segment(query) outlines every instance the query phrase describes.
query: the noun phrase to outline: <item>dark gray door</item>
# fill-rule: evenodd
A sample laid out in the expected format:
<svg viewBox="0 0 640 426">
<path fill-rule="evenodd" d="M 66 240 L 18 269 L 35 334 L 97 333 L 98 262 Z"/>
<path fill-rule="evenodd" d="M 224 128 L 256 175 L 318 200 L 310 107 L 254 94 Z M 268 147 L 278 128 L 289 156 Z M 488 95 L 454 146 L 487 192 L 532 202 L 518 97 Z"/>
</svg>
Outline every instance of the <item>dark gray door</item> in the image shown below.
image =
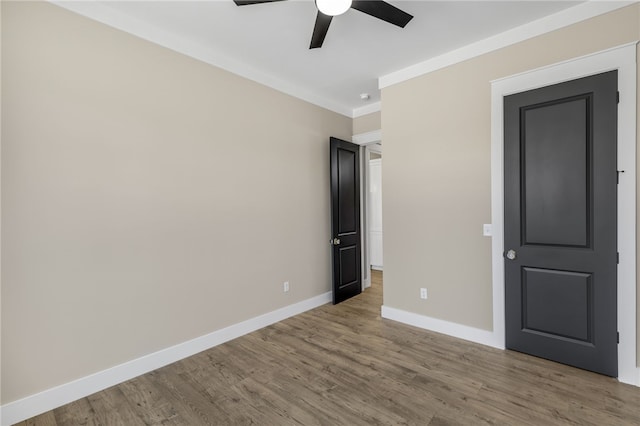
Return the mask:
<svg viewBox="0 0 640 426">
<path fill-rule="evenodd" d="M 360 225 L 360 175 L 359 146 L 355 144 L 331 137 L 330 142 L 331 205 L 332 229 L 333 291 L 333 303 L 336 304 L 356 295 L 361 292 L 361 248 Z"/>
<path fill-rule="evenodd" d="M 615 377 L 617 373 L 617 161 L 617 70 L 602 74 L 504 97 L 505 262 L 506 344 L 508 348 Z"/>
</svg>

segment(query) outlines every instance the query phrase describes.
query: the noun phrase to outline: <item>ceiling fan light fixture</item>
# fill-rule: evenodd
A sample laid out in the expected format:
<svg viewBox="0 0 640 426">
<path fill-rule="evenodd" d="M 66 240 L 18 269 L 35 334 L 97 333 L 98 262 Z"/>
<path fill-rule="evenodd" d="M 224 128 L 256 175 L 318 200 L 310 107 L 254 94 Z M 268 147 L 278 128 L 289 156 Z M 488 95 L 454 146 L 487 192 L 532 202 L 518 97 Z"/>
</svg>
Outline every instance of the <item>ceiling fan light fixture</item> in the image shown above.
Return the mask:
<svg viewBox="0 0 640 426">
<path fill-rule="evenodd" d="M 352 0 L 315 0 L 317 9 L 322 13 L 328 16 L 336 16 L 340 15 L 344 13 L 350 8 L 352 4 Z"/>
</svg>

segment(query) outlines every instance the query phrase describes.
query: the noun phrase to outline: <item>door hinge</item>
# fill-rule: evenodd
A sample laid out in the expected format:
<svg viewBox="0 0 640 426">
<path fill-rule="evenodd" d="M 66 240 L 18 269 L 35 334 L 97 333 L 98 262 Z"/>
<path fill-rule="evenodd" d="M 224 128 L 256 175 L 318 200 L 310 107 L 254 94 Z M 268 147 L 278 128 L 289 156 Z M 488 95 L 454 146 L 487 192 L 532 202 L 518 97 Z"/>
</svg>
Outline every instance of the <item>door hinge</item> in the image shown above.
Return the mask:
<svg viewBox="0 0 640 426">
<path fill-rule="evenodd" d="M 618 331 L 617 334 L 617 343 L 620 343 L 620 336 Z"/>
<path fill-rule="evenodd" d="M 617 264 L 619 264 L 619 252 L 617 252 Z"/>
<path fill-rule="evenodd" d="M 618 90 L 617 95 L 617 102 L 619 105 L 620 99 L 620 93 Z"/>
<path fill-rule="evenodd" d="M 618 170 L 620 171 L 616 171 L 616 183 L 619 184 L 619 182 L 620 174 L 626 172 L 623 170 Z"/>
</svg>

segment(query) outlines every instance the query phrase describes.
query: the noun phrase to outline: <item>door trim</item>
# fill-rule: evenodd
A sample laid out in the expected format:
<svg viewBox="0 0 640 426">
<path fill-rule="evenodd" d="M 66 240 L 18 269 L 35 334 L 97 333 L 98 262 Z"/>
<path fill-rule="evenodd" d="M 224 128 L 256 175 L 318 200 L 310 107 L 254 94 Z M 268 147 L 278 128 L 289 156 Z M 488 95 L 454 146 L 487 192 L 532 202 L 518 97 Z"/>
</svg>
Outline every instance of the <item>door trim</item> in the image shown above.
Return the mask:
<svg viewBox="0 0 640 426">
<path fill-rule="evenodd" d="M 362 146 L 370 144 L 374 144 L 382 141 L 382 134 L 381 129 L 372 131 L 358 134 L 352 136 L 352 143 L 354 143 Z"/>
<path fill-rule="evenodd" d="M 636 41 L 597 53 L 492 81 L 491 132 L 491 204 L 493 231 L 492 244 L 493 322 L 493 346 L 505 348 L 505 326 L 504 225 L 503 96 L 617 69 L 620 100 L 618 111 L 618 169 L 626 171 L 620 174 L 618 190 L 618 248 L 620 255 L 618 270 L 618 328 L 620 335 L 618 350 L 618 381 L 640 386 L 640 370 L 636 364 L 636 170 Z"/>
</svg>

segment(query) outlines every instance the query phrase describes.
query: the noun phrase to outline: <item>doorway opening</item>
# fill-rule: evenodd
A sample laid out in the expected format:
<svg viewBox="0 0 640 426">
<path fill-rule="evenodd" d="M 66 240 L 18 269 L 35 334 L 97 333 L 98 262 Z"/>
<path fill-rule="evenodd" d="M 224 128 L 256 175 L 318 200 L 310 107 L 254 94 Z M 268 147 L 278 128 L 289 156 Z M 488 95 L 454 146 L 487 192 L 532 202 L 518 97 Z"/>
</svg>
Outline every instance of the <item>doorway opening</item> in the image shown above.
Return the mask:
<svg viewBox="0 0 640 426">
<path fill-rule="evenodd" d="M 382 205 L 382 143 L 381 130 L 376 130 L 352 136 L 352 142 L 360 145 L 361 171 L 361 193 L 360 201 L 361 205 L 362 243 L 361 255 L 362 259 L 362 290 L 369 289 L 374 285 L 374 291 L 382 291 L 383 250 Z M 373 174 L 370 166 L 373 160 Z M 375 190 L 373 194 L 369 193 L 371 189 Z M 373 188 L 369 184 L 374 181 Z M 377 245 L 372 249 L 372 244 Z M 372 202 L 374 206 L 372 210 L 371 206 Z"/>
<path fill-rule="evenodd" d="M 383 239 L 382 216 L 382 146 L 378 143 L 366 147 L 366 151 L 368 155 L 367 164 L 367 172 L 366 189 L 368 197 L 366 207 L 368 246 L 368 268 L 374 270 L 383 271 Z"/>
<path fill-rule="evenodd" d="M 373 271 L 383 272 L 383 238 L 382 215 L 382 146 L 378 132 L 371 132 L 369 135 L 374 133 L 379 136 L 370 138 L 364 141 L 359 141 L 356 134 L 353 140 L 361 145 L 361 203 L 362 243 L 362 290 L 371 287 Z"/>
</svg>

